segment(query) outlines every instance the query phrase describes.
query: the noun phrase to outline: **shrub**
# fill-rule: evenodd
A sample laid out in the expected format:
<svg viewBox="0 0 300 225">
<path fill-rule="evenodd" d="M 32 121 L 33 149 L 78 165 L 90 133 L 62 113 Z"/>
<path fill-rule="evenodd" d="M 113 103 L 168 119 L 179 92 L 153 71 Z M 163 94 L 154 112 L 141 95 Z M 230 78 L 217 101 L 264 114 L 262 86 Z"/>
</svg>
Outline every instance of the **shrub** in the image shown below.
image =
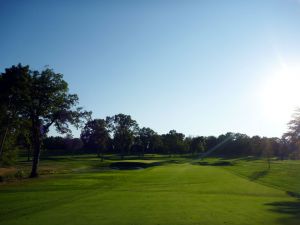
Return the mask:
<svg viewBox="0 0 300 225">
<path fill-rule="evenodd" d="M 5 150 L 3 153 L 1 160 L 1 166 L 10 166 L 15 164 L 16 162 L 17 157 L 18 149 L 19 148 L 15 147 L 8 150 Z"/>
</svg>

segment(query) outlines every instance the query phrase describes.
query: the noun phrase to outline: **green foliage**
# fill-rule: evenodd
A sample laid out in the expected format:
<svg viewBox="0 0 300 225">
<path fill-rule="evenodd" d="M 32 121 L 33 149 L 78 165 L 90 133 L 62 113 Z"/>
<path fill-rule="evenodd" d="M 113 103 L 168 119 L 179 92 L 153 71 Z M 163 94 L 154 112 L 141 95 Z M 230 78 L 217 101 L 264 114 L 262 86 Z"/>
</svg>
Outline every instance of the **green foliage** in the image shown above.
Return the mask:
<svg viewBox="0 0 300 225">
<path fill-rule="evenodd" d="M 130 115 L 120 114 L 118 114 L 111 117 L 107 117 L 106 119 L 106 123 L 110 132 L 113 137 L 113 145 L 115 150 L 120 154 L 122 158 L 127 154 L 128 154 L 130 149 L 133 144 L 134 138 L 138 131 L 138 125 L 136 121 L 132 119 Z"/>
<path fill-rule="evenodd" d="M 11 166 L 15 164 L 16 162 L 17 156 L 19 149 L 15 146 L 11 146 L 13 147 L 5 147 L 3 152 L 1 160 L 1 164 L 0 165 L 3 166 Z"/>
<path fill-rule="evenodd" d="M 102 155 L 104 151 L 107 147 L 107 145 L 109 138 L 109 132 L 107 126 L 106 121 L 102 119 L 93 119 L 95 120 L 88 121 L 84 127 L 81 133 L 81 139 L 83 142 L 86 148 L 96 149 L 99 158 L 101 152 Z"/>
<path fill-rule="evenodd" d="M 157 146 L 157 133 L 150 128 L 143 127 L 143 128 L 138 129 L 138 133 L 134 141 L 135 145 L 135 149 L 137 149 L 142 157 L 145 153 L 149 153 L 154 152 L 154 150 Z"/>
<path fill-rule="evenodd" d="M 15 164 L 19 150 L 16 140 L 18 133 L 16 130 L 12 129 L 11 129 L 9 130 L 8 130 L 5 141 L 3 145 L 2 154 L 0 162 L 0 165 L 5 166 L 11 166 Z"/>
<path fill-rule="evenodd" d="M 205 138 L 203 137 L 195 137 L 191 138 L 186 138 L 187 146 L 188 144 L 190 153 L 194 155 L 195 154 L 203 153 L 205 150 L 204 146 L 205 146 L 206 142 L 205 144 Z"/>
<path fill-rule="evenodd" d="M 31 176 L 34 177 L 38 175 L 37 170 L 40 154 L 42 139 L 48 131 L 50 126 L 54 125 L 59 133 L 70 133 L 69 124 L 73 124 L 76 128 L 83 124 L 83 120 L 90 118 L 90 112 L 83 111 L 81 107 L 76 107 L 78 103 L 78 98 L 76 94 L 68 94 L 68 83 L 63 80 L 63 75 L 47 68 L 41 72 L 37 71 L 31 71 L 28 66 L 23 66 L 20 64 L 7 69 L 0 75 L 0 87 L 1 91 L 0 98 L 0 104 L 6 113 L 7 123 L 6 127 L 15 127 L 12 125 L 20 120 L 25 121 L 29 121 L 30 127 L 33 151 L 33 163 Z"/>
<path fill-rule="evenodd" d="M 170 154 L 179 153 L 186 153 L 187 149 L 185 144 L 184 141 L 184 134 L 180 133 L 178 133 L 174 130 L 170 130 L 169 133 L 162 135 L 162 140 L 165 147 L 166 153 L 172 155 Z"/>
<path fill-rule="evenodd" d="M 18 179 L 21 179 L 26 177 L 26 173 L 22 170 L 18 170 L 15 174 L 14 177 Z"/>
</svg>

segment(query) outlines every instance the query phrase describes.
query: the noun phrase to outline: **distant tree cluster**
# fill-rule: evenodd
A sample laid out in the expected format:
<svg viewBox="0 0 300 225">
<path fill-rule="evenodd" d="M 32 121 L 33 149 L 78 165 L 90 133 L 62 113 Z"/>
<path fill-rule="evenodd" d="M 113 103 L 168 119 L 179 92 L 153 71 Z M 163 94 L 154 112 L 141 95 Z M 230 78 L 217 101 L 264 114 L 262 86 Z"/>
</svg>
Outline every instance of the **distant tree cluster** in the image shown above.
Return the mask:
<svg viewBox="0 0 300 225">
<path fill-rule="evenodd" d="M 108 117 L 105 119 L 96 119 L 88 121 L 82 130 L 81 139 L 76 138 L 50 137 L 46 137 L 44 143 L 44 147 L 49 154 L 81 154 L 92 153 L 96 154 L 102 159 L 105 154 L 119 154 L 122 159 L 127 155 L 134 155 L 142 157 L 146 154 L 164 154 L 170 156 L 179 154 L 197 157 L 206 156 L 235 157 L 252 156 L 269 158 L 276 157 L 281 160 L 286 159 L 300 159 L 299 142 L 291 140 L 290 132 L 286 134 L 281 138 L 271 138 L 256 136 L 250 137 L 244 134 L 230 132 L 217 136 L 187 136 L 174 130 L 170 130 L 168 133 L 160 135 L 151 129 L 144 127 L 140 128 L 135 120 L 132 119 L 130 115 L 119 114 L 112 117 Z M 74 142 L 72 145 L 68 144 Z"/>
<path fill-rule="evenodd" d="M 42 147 L 44 151 L 45 152 L 43 152 L 45 156 L 58 155 L 74 155 L 84 153 L 82 150 L 84 145 L 82 140 L 79 138 L 74 138 L 70 135 L 67 135 L 67 137 L 62 137 L 58 136 L 54 137 L 53 136 L 47 137 L 44 138 Z"/>
<path fill-rule="evenodd" d="M 129 115 L 119 114 L 101 119 L 91 119 L 91 113 L 78 106 L 78 95 L 69 93 L 67 82 L 63 80 L 63 74 L 55 73 L 52 69 L 46 68 L 41 71 L 32 71 L 29 67 L 19 64 L 6 69 L 0 76 L 0 161 L 2 165 L 11 164 L 20 152 L 26 155 L 28 160 L 32 161 L 31 178 L 38 175 L 38 164 L 41 153 L 48 155 L 96 153 L 103 161 L 105 153 L 118 154 L 123 158 L 128 155 L 137 155 L 142 157 L 146 154 L 163 154 L 171 156 L 175 154 L 184 154 L 197 157 L 209 155 L 213 156 L 234 157 L 241 156 L 276 157 L 280 159 L 300 159 L 300 108 L 295 114 L 289 125 L 289 131 L 280 138 L 271 138 L 255 136 L 250 137 L 245 134 L 235 133 L 228 133 L 217 136 L 204 136 L 188 137 L 172 129 L 167 134 L 159 134 L 150 128 L 144 127 L 139 127 L 138 123 Z M 82 129 L 80 138 L 72 138 L 69 124 Z M 66 137 L 48 137 L 48 131 L 53 125 L 59 133 L 66 134 Z"/>
<path fill-rule="evenodd" d="M 235 133 L 228 132 L 217 137 L 213 136 L 207 136 L 185 137 L 185 135 L 174 130 L 170 130 L 167 134 L 160 135 L 150 128 L 139 128 L 137 122 L 128 115 L 120 114 L 111 117 L 107 117 L 106 120 L 100 120 L 102 125 L 100 127 L 94 126 L 91 127 L 91 124 L 96 124 L 99 119 L 93 120 L 87 123 L 81 134 L 81 138 L 84 144 L 84 148 L 88 150 L 94 149 L 94 152 L 103 155 L 104 152 L 109 153 L 119 154 L 122 158 L 127 155 L 137 155 L 142 156 L 145 154 L 164 154 L 172 156 L 174 154 L 188 154 L 192 156 L 200 156 L 210 152 L 211 156 L 234 157 L 247 156 L 268 157 L 277 157 L 280 159 L 294 158 L 293 159 L 299 158 L 299 148 L 287 138 L 287 135 L 281 138 L 271 138 L 256 136 L 250 137 L 245 134 Z M 98 127 L 101 130 L 97 131 Z"/>
</svg>

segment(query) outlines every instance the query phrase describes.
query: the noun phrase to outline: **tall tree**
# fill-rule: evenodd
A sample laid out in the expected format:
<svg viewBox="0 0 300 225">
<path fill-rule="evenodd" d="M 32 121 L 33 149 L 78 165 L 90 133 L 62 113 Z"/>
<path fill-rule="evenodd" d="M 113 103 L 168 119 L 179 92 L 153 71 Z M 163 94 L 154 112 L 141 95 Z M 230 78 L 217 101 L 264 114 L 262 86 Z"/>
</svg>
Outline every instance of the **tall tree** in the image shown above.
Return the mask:
<svg viewBox="0 0 300 225">
<path fill-rule="evenodd" d="M 1 124 L 0 133 L 0 158 L 2 157 L 3 151 L 7 137 L 15 129 L 20 125 L 20 115 L 24 109 L 24 102 L 28 99 L 29 89 L 27 85 L 30 80 L 30 74 L 29 66 L 23 66 L 19 63 L 17 66 L 13 66 L 4 70 L 6 71 L 0 75 L 0 91 L 0 126 Z"/>
<path fill-rule="evenodd" d="M 288 124 L 288 132 L 286 132 L 283 136 L 287 138 L 290 142 L 296 143 L 299 142 L 300 138 L 300 108 L 297 108 L 294 114 L 293 114 L 292 118 Z"/>
<path fill-rule="evenodd" d="M 251 153 L 253 155 L 260 156 L 262 152 L 261 145 L 261 137 L 257 135 L 253 136 L 252 135 L 250 143 Z"/>
<path fill-rule="evenodd" d="M 157 135 L 155 131 L 154 131 L 150 128 L 142 127 L 144 128 L 139 129 L 138 132 L 138 137 L 140 144 L 141 142 L 142 149 L 142 153 L 141 151 L 142 156 L 143 156 L 145 152 L 149 153 L 150 148 L 152 151 L 155 144 L 155 135 Z"/>
<path fill-rule="evenodd" d="M 33 152 L 32 168 L 30 177 L 34 177 L 38 176 L 38 167 L 41 149 L 42 140 L 48 131 L 51 125 L 55 126 L 57 131 L 61 133 L 70 133 L 69 125 L 71 124 L 78 128 L 84 121 L 84 120 L 89 118 L 91 113 L 84 111 L 80 107 L 76 107 L 78 103 L 78 96 L 75 94 L 69 94 L 68 86 L 67 82 L 63 80 L 63 75 L 59 73 L 55 73 L 52 69 L 46 69 L 40 72 L 29 70 L 29 66 L 23 66 L 20 64 L 7 69 L 2 75 L 1 85 L 5 85 L 5 81 L 11 81 L 14 83 L 13 88 L 15 94 L 14 101 L 10 101 L 10 108 L 16 109 L 12 111 L 20 118 L 30 120 L 31 124 L 31 132 Z M 5 99 L 11 99 L 12 95 L 6 94 Z M 15 79 L 21 79 L 19 83 L 15 82 Z M 15 85 L 20 83 L 22 85 Z"/>
<path fill-rule="evenodd" d="M 190 146 L 190 153 L 191 151 L 192 155 L 197 154 L 204 152 L 205 141 L 204 137 L 198 136 L 199 137 L 195 137 L 191 138 L 189 145 L 190 144 L 189 148 Z"/>
<path fill-rule="evenodd" d="M 88 121 L 84 127 L 81 134 L 81 138 L 83 142 L 86 147 L 96 149 L 98 157 L 100 157 L 100 155 L 103 162 L 103 157 L 104 151 L 106 148 L 107 143 L 109 138 L 109 133 L 107 128 L 106 121 L 102 119 L 93 119 L 95 120 Z"/>
<path fill-rule="evenodd" d="M 17 143 L 18 141 L 18 145 L 22 146 L 22 148 L 26 150 L 27 158 L 28 163 L 32 154 L 32 150 L 31 141 L 32 139 L 30 130 L 31 124 L 29 120 L 21 120 L 20 123 L 18 138 Z"/>
<path fill-rule="evenodd" d="M 209 137 L 205 137 L 205 148 L 208 152 L 209 151 L 215 147 L 218 143 L 218 141 L 216 137 L 214 136 L 207 136 Z"/>
<path fill-rule="evenodd" d="M 269 170 L 271 167 L 271 160 L 273 155 L 273 151 L 270 138 L 263 137 L 261 141 L 262 141 L 262 156 L 266 159 L 268 167 Z"/>
<path fill-rule="evenodd" d="M 162 139 L 164 144 L 164 146 L 166 153 L 170 155 L 170 157 L 171 157 L 173 153 L 182 153 L 186 150 L 184 140 L 184 134 L 176 132 L 176 130 L 170 130 L 169 133 L 165 134 L 162 135 Z"/>
<path fill-rule="evenodd" d="M 291 158 L 300 158 L 300 108 L 296 108 L 295 112 L 292 117 L 292 118 L 288 124 L 288 132 L 287 132 L 283 135 L 283 139 L 285 139 L 290 145 L 292 149 L 292 152 L 289 154 L 293 157 Z"/>
<path fill-rule="evenodd" d="M 106 122 L 111 133 L 113 137 L 113 143 L 114 147 L 120 154 L 122 159 L 124 158 L 125 154 L 128 154 L 134 139 L 134 138 L 138 131 L 138 125 L 136 121 L 132 119 L 130 115 L 120 114 L 118 114 L 111 117 L 106 117 Z"/>
<path fill-rule="evenodd" d="M 82 148 L 84 144 L 83 145 L 83 141 L 79 138 L 73 138 L 73 136 L 72 135 L 68 135 L 66 136 L 68 137 L 64 138 L 64 142 L 65 148 L 67 152 L 65 153 L 70 154 L 70 152 L 73 156 L 76 152 L 77 151 Z"/>
</svg>

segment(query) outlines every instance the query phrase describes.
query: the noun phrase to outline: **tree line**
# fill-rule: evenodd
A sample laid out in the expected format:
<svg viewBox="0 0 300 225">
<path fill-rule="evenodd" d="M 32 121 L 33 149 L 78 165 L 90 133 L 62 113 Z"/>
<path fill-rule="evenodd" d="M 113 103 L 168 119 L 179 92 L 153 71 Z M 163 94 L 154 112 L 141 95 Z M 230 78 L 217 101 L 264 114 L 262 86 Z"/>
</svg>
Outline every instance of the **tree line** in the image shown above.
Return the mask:
<svg viewBox="0 0 300 225">
<path fill-rule="evenodd" d="M 105 154 L 119 154 L 122 159 L 128 155 L 137 155 L 142 157 L 146 154 L 165 154 L 171 156 L 175 154 L 185 154 L 197 157 L 212 155 L 225 157 L 248 156 L 287 158 L 300 159 L 300 110 L 298 109 L 289 125 L 289 131 L 280 138 L 271 138 L 256 136 L 250 137 L 244 134 L 230 132 L 217 136 L 199 136 L 193 137 L 171 130 L 165 134 L 159 134 L 150 128 L 140 126 L 130 115 L 120 114 L 100 119 L 92 119 L 92 113 L 78 106 L 79 100 L 77 94 L 70 94 L 67 82 L 63 79 L 63 75 L 47 68 L 41 71 L 31 70 L 29 66 L 18 64 L 6 69 L 0 76 L 0 160 L 2 165 L 13 163 L 17 155 L 21 153 L 26 155 L 28 160 L 32 161 L 31 177 L 36 177 L 38 173 L 38 166 L 41 153 L 50 155 L 61 154 L 78 154 L 95 153 L 103 160 Z M 67 135 L 64 137 L 48 137 L 49 127 L 55 127 L 58 132 Z M 70 125 L 83 129 L 79 138 L 72 138 Z"/>
<path fill-rule="evenodd" d="M 159 134 L 150 128 L 143 127 L 141 128 L 137 127 L 136 130 L 118 130 L 116 135 L 110 131 L 109 124 L 106 123 L 106 119 L 94 119 L 87 123 L 81 133 L 80 138 L 60 137 L 46 137 L 44 141 L 45 154 L 49 155 L 78 154 L 85 154 L 90 153 L 97 154 L 101 159 L 106 154 L 119 154 L 122 159 L 127 155 L 134 155 L 142 157 L 146 154 L 163 154 L 171 156 L 180 154 L 184 155 L 188 155 L 192 157 L 201 157 L 206 155 L 224 157 L 241 157 L 245 156 L 268 157 L 276 157 L 281 160 L 286 159 L 300 159 L 300 153 L 298 145 L 290 142 L 285 138 L 275 138 L 261 137 L 256 135 L 251 137 L 245 134 L 229 132 L 218 136 L 186 136 L 182 133 L 172 130 L 165 134 Z M 130 115 L 119 114 L 112 117 L 123 118 L 127 117 L 131 119 Z"/>
</svg>

